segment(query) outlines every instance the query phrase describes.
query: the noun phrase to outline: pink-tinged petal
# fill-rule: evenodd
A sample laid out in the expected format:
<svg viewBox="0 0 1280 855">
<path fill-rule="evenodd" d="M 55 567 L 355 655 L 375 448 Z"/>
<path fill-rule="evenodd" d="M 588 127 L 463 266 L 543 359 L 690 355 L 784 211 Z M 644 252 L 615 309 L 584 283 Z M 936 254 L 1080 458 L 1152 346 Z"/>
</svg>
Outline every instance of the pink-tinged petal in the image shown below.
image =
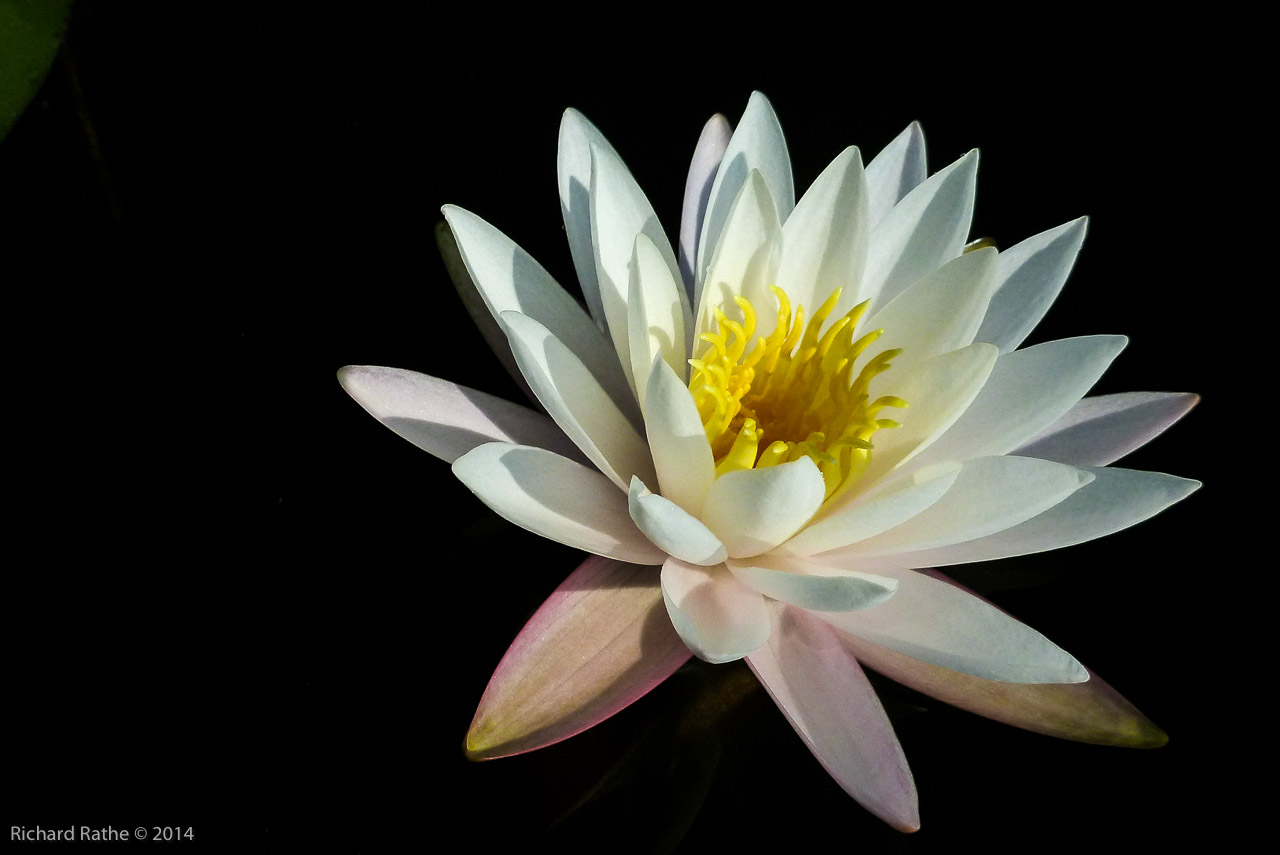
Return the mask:
<svg viewBox="0 0 1280 855">
<path fill-rule="evenodd" d="M 1200 399 L 1196 394 L 1183 393 L 1132 392 L 1091 397 L 1083 399 L 1037 437 L 1018 449 L 1019 454 L 1086 466 L 1105 466 L 1144 445 L 1186 414 Z"/>
<path fill-rule="evenodd" d="M 730 123 L 723 115 L 716 114 L 704 126 L 698 140 L 686 180 L 679 237 L 679 265 L 687 293 L 692 301 L 697 277 L 694 268 L 697 257 L 697 246 L 708 204 L 712 185 L 720 163 L 732 134 Z"/>
<path fill-rule="evenodd" d="M 1003 723 L 1051 736 L 1096 744 L 1141 748 L 1158 748 L 1168 741 L 1167 735 L 1110 686 L 1090 671 L 1089 681 L 1072 684 L 1014 684 L 980 679 L 921 662 L 841 632 L 842 641 L 865 664 L 902 684 L 956 706 Z M 981 599 L 978 595 L 937 570 L 925 570 L 925 574 Z"/>
<path fill-rule="evenodd" d="M 536 612 L 507 651 L 486 688 L 466 738 L 465 749 L 471 759 L 484 760 L 526 752 L 566 739 L 612 716 L 658 685 L 689 659 L 690 653 L 667 619 L 658 582 L 658 568 L 625 563 L 593 556 L 580 565 Z"/>
<path fill-rule="evenodd" d="M 453 472 L 486 505 L 507 520 L 531 532 L 563 544 L 589 552 L 637 564 L 657 564 L 665 559 L 665 553 L 652 544 L 630 520 L 626 495 L 598 471 L 541 449 L 500 443 L 491 443 L 479 446 L 454 461 Z"/>
<path fill-rule="evenodd" d="M 836 781 L 851 796 L 878 817 L 901 831 L 915 831 L 920 827 L 917 792 L 902 749 L 879 700 L 854 657 L 842 647 L 836 630 L 802 610 L 778 605 L 775 612 L 775 625 L 768 644 L 746 657 L 746 661 L 810 750 Z"/>
<path fill-rule="evenodd" d="M 661 583 L 663 596 L 671 623 L 689 648 L 701 659 L 717 664 L 736 660 L 757 649 L 767 640 L 770 630 L 769 612 L 762 595 L 736 580 L 724 565 L 709 567 L 695 565 L 670 557 L 661 568 Z"/>
<path fill-rule="evenodd" d="M 479 391 L 430 376 L 406 370 L 373 366 L 346 366 L 338 372 L 338 379 L 344 389 L 367 411 L 394 432 L 426 451 L 450 463 L 479 445 L 495 441 L 535 446 L 578 460 L 585 459 L 552 420 L 544 414 Z"/>
<path fill-rule="evenodd" d="M 844 642 L 863 664 L 908 687 L 963 709 L 1009 725 L 1051 736 L 1094 744 L 1154 749 L 1168 742 L 1166 734 L 1111 687 L 1091 672 L 1087 682 L 1066 684 L 1021 684 L 986 680 L 929 664 L 879 646 L 847 633 L 840 633 Z"/>
</svg>

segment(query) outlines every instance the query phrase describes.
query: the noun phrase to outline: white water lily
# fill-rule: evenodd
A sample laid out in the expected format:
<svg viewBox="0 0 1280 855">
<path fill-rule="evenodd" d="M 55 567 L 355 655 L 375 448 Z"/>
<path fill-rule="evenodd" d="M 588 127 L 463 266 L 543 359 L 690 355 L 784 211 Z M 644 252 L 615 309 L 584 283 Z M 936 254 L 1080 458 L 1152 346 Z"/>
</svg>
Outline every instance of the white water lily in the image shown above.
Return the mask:
<svg viewBox="0 0 1280 855">
<path fill-rule="evenodd" d="M 612 714 L 668 676 L 693 653 L 712 663 L 744 658 L 807 744 L 842 787 L 877 815 L 903 830 L 918 827 L 915 786 L 891 727 L 858 662 L 962 707 L 1044 733 L 1110 744 L 1155 745 L 1164 735 L 1054 642 L 927 568 L 1027 554 L 1083 542 L 1137 523 L 1193 492 L 1196 481 L 1107 466 L 1181 417 L 1195 397 L 1147 392 L 1084 398 L 1126 342 L 1119 336 L 1086 336 L 1017 349 L 1057 295 L 1084 238 L 1085 220 L 1072 221 L 1007 249 L 966 247 L 973 205 L 976 151 L 927 178 L 921 130 L 913 124 L 865 167 L 856 147 L 843 151 L 796 203 L 783 134 L 768 100 L 756 93 L 735 132 L 718 116 L 705 127 L 690 169 L 678 255 L 618 153 L 584 117 L 569 110 L 560 126 L 560 200 L 586 311 L 513 241 L 473 214 L 452 206 L 443 209 L 466 276 L 502 333 L 490 342 L 511 358 L 546 414 L 434 378 L 390 368 L 348 367 L 339 375 L 346 390 L 390 428 L 452 464 L 455 475 L 495 512 L 530 531 L 593 554 L 527 624 L 492 678 L 467 739 L 475 758 L 503 756 L 558 741 Z"/>
</svg>

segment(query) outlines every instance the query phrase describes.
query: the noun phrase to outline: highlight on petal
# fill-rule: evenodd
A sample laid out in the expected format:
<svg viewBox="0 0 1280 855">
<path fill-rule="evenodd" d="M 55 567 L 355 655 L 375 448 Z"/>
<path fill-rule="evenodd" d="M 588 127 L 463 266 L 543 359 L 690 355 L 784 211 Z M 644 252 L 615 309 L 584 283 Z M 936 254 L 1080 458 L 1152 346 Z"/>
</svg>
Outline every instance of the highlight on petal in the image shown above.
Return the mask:
<svg viewBox="0 0 1280 855">
<path fill-rule="evenodd" d="M 1013 351 L 1035 327 L 1057 297 L 1072 268 L 1085 236 L 1088 218 L 1084 217 L 1029 238 L 1001 253 L 997 277 L 997 289 L 977 339 L 997 345 L 1002 354 Z"/>
<path fill-rule="evenodd" d="M 448 204 L 442 209 L 471 278 L 495 319 L 506 311 L 515 311 L 532 318 L 544 326 L 586 365 L 617 406 L 638 424 L 638 411 L 630 388 L 609 342 L 578 303 L 536 261 L 504 234 L 474 214 Z"/>
<path fill-rule="evenodd" d="M 725 548 L 703 523 L 673 502 L 648 490 L 638 478 L 632 478 L 628 497 L 630 514 L 637 527 L 656 545 L 670 555 L 688 563 L 702 566 L 720 564 L 728 557 Z"/>
<path fill-rule="evenodd" d="M 876 816 L 901 831 L 915 831 L 920 825 L 916 788 L 903 751 L 879 699 L 853 656 L 842 648 L 835 630 L 805 611 L 779 605 L 773 609 L 775 625 L 767 644 L 746 657 L 747 663 L 809 749 L 842 788 Z"/>
<path fill-rule="evenodd" d="M 927 177 L 926 152 L 922 130 L 918 122 L 913 122 L 867 164 L 865 172 L 868 192 L 869 222 L 872 228 L 879 224 L 892 208 Z"/>
<path fill-rule="evenodd" d="M 711 191 L 698 249 L 697 271 L 703 270 L 714 252 L 734 201 L 747 177 L 754 170 L 760 173 L 777 207 L 780 220 L 785 221 L 795 206 L 795 192 L 789 156 L 781 127 L 771 105 L 762 93 L 754 92 L 722 158 Z"/>
<path fill-rule="evenodd" d="M 809 458 L 803 457 L 798 460 L 769 467 L 728 472 L 718 477 L 708 490 L 701 518 L 727 548 L 730 556 L 736 558 L 758 555 L 771 549 L 792 536 L 811 518 L 823 501 L 825 486 L 819 469 Z"/>
<path fill-rule="evenodd" d="M 662 593 L 672 625 L 695 655 L 711 663 L 722 663 L 737 660 L 764 644 L 770 632 L 769 614 L 765 601 L 760 594 L 737 581 L 724 565 L 707 567 L 690 564 L 675 558 L 668 558 L 661 569 Z"/>
<path fill-rule="evenodd" d="M 571 737 L 620 711 L 666 679 L 688 660 L 690 653 L 666 616 L 658 581 L 658 568 L 591 556 L 577 568 L 530 619 L 501 660 L 482 697 L 464 744 L 472 760 L 485 760 L 530 751 Z"/>
<path fill-rule="evenodd" d="M 726 565 L 740 581 L 767 597 L 808 610 L 843 612 L 871 607 L 889 598 L 897 588 L 897 582 L 892 578 L 826 566 L 803 559 L 770 554 L 746 559 L 729 560 Z"/>
<path fill-rule="evenodd" d="M 412 371 L 374 366 L 346 366 L 337 373 L 341 385 L 363 408 L 394 432 L 431 454 L 450 463 L 476 446 L 495 441 L 536 446 L 573 459 L 586 460 L 553 421 L 544 414 L 473 389 Z"/>
<path fill-rule="evenodd" d="M 631 264 L 627 306 L 628 316 L 628 339 L 632 373 L 638 400 L 643 412 L 649 375 L 655 358 L 662 358 L 683 381 L 688 375 L 686 335 L 691 323 L 683 290 L 675 279 L 658 249 L 648 237 L 642 233 L 636 236 Z"/>
<path fill-rule="evenodd" d="M 1198 395 L 1183 393 L 1131 392 L 1084 398 L 1039 435 L 1018 449 L 1018 453 L 1076 465 L 1105 466 L 1144 445 L 1186 414 L 1200 400 Z"/>
<path fill-rule="evenodd" d="M 560 543 L 619 560 L 641 564 L 659 564 L 667 557 L 636 528 L 628 513 L 626 495 L 597 471 L 541 449 L 491 442 L 477 447 L 453 462 L 453 473 L 492 510 L 516 525 Z"/>
<path fill-rule="evenodd" d="M 1018 556 L 1067 547 L 1112 534 L 1147 519 L 1188 496 L 1201 486 L 1200 482 L 1160 473 L 1106 467 L 1089 469 L 1095 479 L 1046 511 L 1020 524 L 988 536 L 931 550 L 911 553 L 911 561 L 916 566 L 944 566 Z"/>
<path fill-rule="evenodd" d="M 961 417 L 926 451 L 913 460 L 913 465 L 922 465 L 932 461 L 1010 453 L 1066 415 L 1103 374 L 1128 342 L 1124 336 L 1087 336 L 1048 342 L 1000 356 L 979 394 Z M 1030 452 L 1023 456 L 1052 458 L 1048 455 Z"/>
<path fill-rule="evenodd" d="M 885 217 L 872 233 L 866 270 L 865 297 L 876 297 L 883 303 L 961 252 L 966 241 L 972 217 L 978 155 L 976 149 L 928 179 L 909 193 Z"/>
<path fill-rule="evenodd" d="M 872 608 L 844 613 L 815 613 L 836 627 L 875 644 L 934 665 L 989 680 L 1018 683 L 1079 683 L 1089 678 L 1081 663 L 1038 632 L 975 596 L 916 571 L 883 569 L 878 572 L 896 579 L 900 583 L 894 596 Z"/>
<path fill-rule="evenodd" d="M 644 438 L 596 381 L 586 366 L 543 326 L 533 319 L 515 312 L 504 312 L 501 317 L 521 371 L 540 402 L 586 457 L 621 489 L 626 490 L 632 475 L 653 479 L 652 461 Z"/>
<path fill-rule="evenodd" d="M 646 430 L 661 493 L 693 515 L 700 516 L 707 491 L 715 479 L 715 464 L 700 416 L 687 388 L 666 362 L 655 359 L 648 382 L 645 412 Z"/>
<path fill-rule="evenodd" d="M 1110 686 L 1091 671 L 1087 682 L 1035 684 L 1002 682 L 984 679 L 927 663 L 879 646 L 851 634 L 840 632 L 840 640 L 863 664 L 908 687 L 963 709 L 1006 724 L 1050 736 L 1094 744 L 1140 748 L 1156 748 L 1168 742 L 1166 734 Z"/>
<path fill-rule="evenodd" d="M 698 257 L 698 245 L 715 176 L 732 134 L 732 128 L 724 115 L 716 114 L 704 126 L 698 140 L 686 180 L 679 237 L 679 264 L 687 294 L 696 310 L 695 285 L 702 272 L 695 270 Z"/>
</svg>

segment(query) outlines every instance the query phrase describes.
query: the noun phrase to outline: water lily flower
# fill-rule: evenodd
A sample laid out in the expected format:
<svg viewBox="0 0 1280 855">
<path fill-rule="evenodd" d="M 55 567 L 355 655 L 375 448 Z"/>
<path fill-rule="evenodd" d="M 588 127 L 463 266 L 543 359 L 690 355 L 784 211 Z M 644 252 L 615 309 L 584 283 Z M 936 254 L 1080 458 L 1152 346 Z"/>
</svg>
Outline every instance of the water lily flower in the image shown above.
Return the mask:
<svg viewBox="0 0 1280 855">
<path fill-rule="evenodd" d="M 1097 743 L 1156 746 L 1165 740 L 1160 730 L 1054 642 L 930 568 L 1043 552 L 1110 534 L 1151 516 L 1194 491 L 1196 481 L 1108 465 L 1161 432 L 1193 405 L 1192 395 L 1140 393 L 1084 397 L 1126 343 L 1120 336 L 1092 335 L 1018 348 L 1061 289 L 1085 235 L 1085 219 L 1075 220 L 1003 250 L 968 244 L 977 162 L 976 151 L 927 176 L 922 132 L 914 123 L 865 166 L 856 147 L 842 151 L 797 202 L 784 137 L 771 105 L 757 92 L 734 131 L 721 116 L 708 123 L 694 151 L 678 244 L 673 248 L 645 196 L 612 146 L 582 115 L 570 109 L 560 125 L 559 196 L 584 307 L 513 241 L 473 213 L 447 205 L 446 255 L 490 339 L 542 406 L 540 411 L 425 375 L 391 368 L 347 367 L 339 375 L 346 390 L 390 428 L 441 459 L 490 508 L 521 527 L 591 554 L 530 620 L 497 668 L 466 739 L 469 755 L 482 759 L 522 752 L 564 739 L 618 711 L 670 675 L 693 654 L 715 664 L 743 658 L 833 779 L 877 816 L 906 831 L 919 826 L 915 785 L 893 729 L 861 665 L 966 709 L 1039 732 Z"/>
</svg>

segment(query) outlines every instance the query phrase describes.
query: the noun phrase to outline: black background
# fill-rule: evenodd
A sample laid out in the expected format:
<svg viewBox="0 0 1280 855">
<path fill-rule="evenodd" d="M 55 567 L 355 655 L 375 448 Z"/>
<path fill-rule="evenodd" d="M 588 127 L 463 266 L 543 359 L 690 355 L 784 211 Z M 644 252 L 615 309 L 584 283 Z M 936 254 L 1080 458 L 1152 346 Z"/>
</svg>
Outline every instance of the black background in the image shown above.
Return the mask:
<svg viewBox="0 0 1280 855">
<path fill-rule="evenodd" d="M 520 21 L 489 10 L 80 1 L 62 58 L 0 150 L 0 235 L 6 303 L 10 440 L 5 680 L 10 723 L 2 762 L 16 795 L 2 809 L 6 826 L 192 826 L 196 842 L 147 845 L 244 851 L 499 851 L 548 845 L 563 851 L 792 851 L 827 842 L 869 852 L 1122 850 L 1212 834 L 1225 847 L 1259 817 L 1263 736 L 1260 578 L 1270 572 L 1242 553 L 1268 534 L 1242 477 L 1269 459 L 1270 292 L 1275 158 L 1259 130 L 1274 113 L 1271 16 L 1220 9 L 1213 18 L 1000 20 L 987 11 L 925 21 L 834 20 L 781 8 L 731 26 L 637 8 L 612 25 L 549 8 Z M 343 363 L 403 366 L 511 396 L 518 394 L 477 338 L 441 268 L 431 235 L 442 203 L 462 204 L 505 230 L 566 283 L 573 280 L 555 189 L 555 143 L 562 109 L 577 106 L 611 138 L 670 228 L 677 222 L 685 169 L 701 124 L 717 110 L 736 121 L 753 87 L 766 91 L 783 122 L 801 190 L 848 143 L 872 156 L 912 119 L 922 121 L 933 171 L 978 145 L 982 152 L 974 232 L 1008 245 L 1085 213 L 1093 218 L 1074 276 L 1032 341 L 1088 333 L 1128 333 L 1132 343 L 1097 389 L 1199 391 L 1205 399 L 1186 421 L 1123 464 L 1205 480 L 1203 491 L 1144 526 L 1093 544 L 971 571 L 961 577 L 1078 655 L 1171 734 L 1167 748 L 1142 752 L 1071 744 L 997 725 L 883 682 L 882 692 L 920 786 L 923 831 L 903 837 L 870 816 L 834 786 L 740 666 L 692 667 L 593 732 L 525 757 L 471 765 L 459 747 L 477 701 L 506 644 L 580 557 L 495 519 L 435 461 L 377 425 L 335 383 Z M 741 695 L 709 735 L 691 739 L 679 724 L 706 691 Z"/>
</svg>

